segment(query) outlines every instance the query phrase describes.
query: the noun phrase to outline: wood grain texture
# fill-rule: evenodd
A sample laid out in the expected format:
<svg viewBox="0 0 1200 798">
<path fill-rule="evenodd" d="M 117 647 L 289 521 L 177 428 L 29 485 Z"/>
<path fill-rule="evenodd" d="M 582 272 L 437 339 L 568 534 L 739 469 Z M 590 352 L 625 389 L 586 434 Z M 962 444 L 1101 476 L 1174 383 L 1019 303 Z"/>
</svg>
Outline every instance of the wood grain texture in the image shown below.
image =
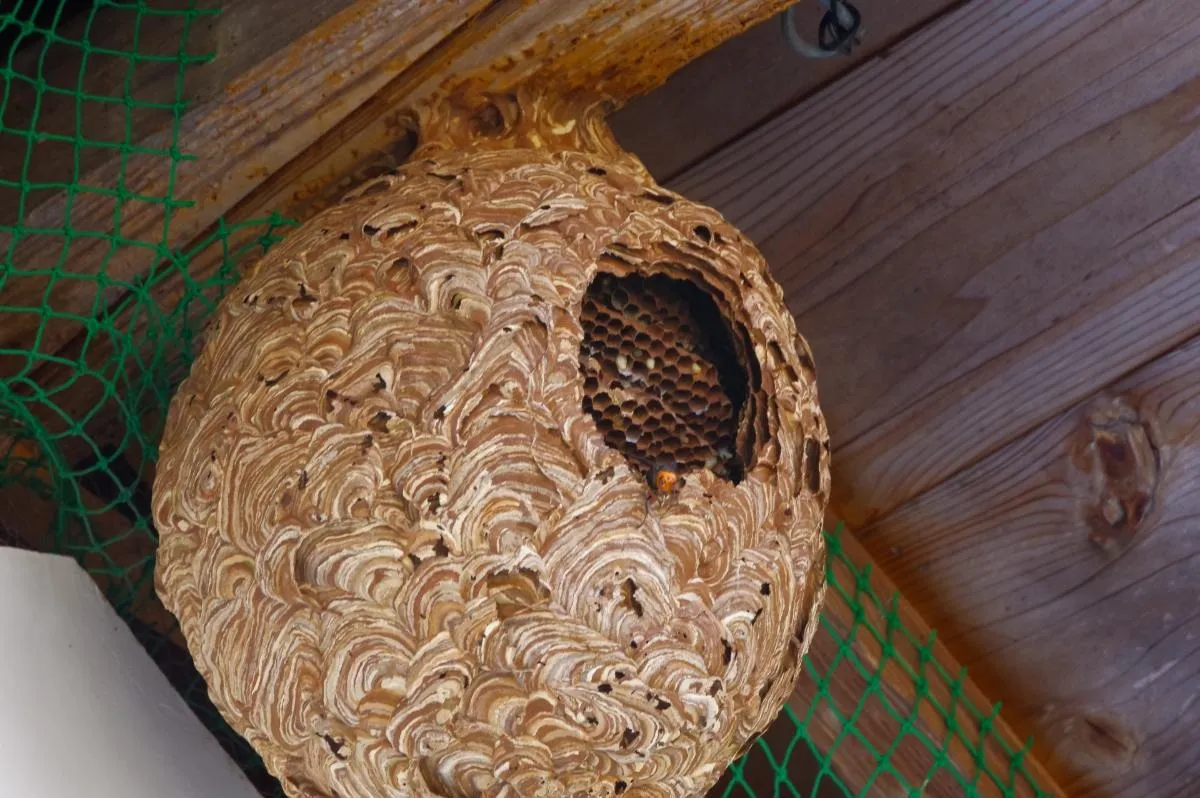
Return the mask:
<svg viewBox="0 0 1200 798">
<path fill-rule="evenodd" d="M 473 103 L 486 111 L 487 95 L 509 93 L 522 84 L 536 85 L 542 91 L 587 103 L 601 102 L 616 106 L 660 84 L 672 72 L 713 47 L 784 7 L 786 0 L 582 0 L 558 3 L 530 3 L 519 0 L 500 0 L 395 79 L 236 206 L 228 217 L 234 220 L 259 217 L 269 209 L 301 220 L 334 202 L 354 183 L 395 168 L 412 152 L 412 109 L 435 98 L 456 97 L 456 102 Z"/>
<path fill-rule="evenodd" d="M 10 131 L 36 130 L 41 137 L 23 145 L 10 138 L 0 152 L 0 176 L 14 180 L 20 177 L 32 183 L 70 183 L 76 171 L 84 175 L 113 157 L 111 145 L 123 142 L 129 128 L 141 139 L 169 127 L 173 115 L 169 108 L 148 105 L 173 103 L 178 95 L 192 105 L 211 100 L 234 79 L 351 4 L 354 0 L 317 0 L 297 4 L 281 15 L 274 0 L 201 0 L 196 8 L 221 12 L 193 18 L 186 32 L 186 53 L 192 57 L 213 56 L 209 62 L 189 65 L 180 84 L 177 58 L 184 35 L 184 17 L 159 13 L 143 15 L 136 26 L 137 8 L 102 5 L 60 22 L 55 28 L 59 43 L 31 40 L 17 52 L 12 66 L 18 75 L 40 75 L 48 86 L 62 91 L 37 92 L 33 83 L 11 81 L 3 123 Z M 12 225 L 18 220 L 18 191 L 5 188 L 0 189 L 0 225 Z M 167 0 L 154 3 L 154 11 L 187 11 L 194 0 Z M 94 49 L 137 54 L 143 58 L 133 65 L 128 58 L 86 51 L 75 43 L 85 41 Z M 128 108 L 124 102 L 86 100 L 76 107 L 76 90 L 94 97 L 131 100 L 146 107 Z M 47 134 L 82 138 L 102 146 L 76 147 L 69 143 L 43 137 Z M 29 170 L 21 172 L 27 159 Z"/>
<path fill-rule="evenodd" d="M 874 57 L 960 0 L 860 0 L 856 4 L 863 16 L 865 39 L 849 56 L 812 61 L 793 53 L 783 37 L 781 15 L 766 20 L 684 66 L 654 91 L 637 97 L 611 115 L 609 121 L 620 143 L 638 156 L 658 181 L 667 180 L 835 79 Z M 813 42 L 824 9 L 815 1 L 796 6 L 797 31 Z"/>
<path fill-rule="evenodd" d="M 969 3 L 924 28 L 889 52 L 689 170 L 671 187 L 715 206 L 760 243 L 816 353 L 836 451 L 835 502 L 852 524 L 880 516 L 1113 379 L 1183 341 L 1200 327 L 1195 307 L 1200 141 L 1200 6 L 1186 0 L 1004 0 Z"/>
<path fill-rule="evenodd" d="M 467 88 L 493 92 L 508 92 L 523 84 L 534 86 L 541 92 L 566 98 L 577 95 L 606 100 L 618 105 L 659 85 L 683 65 L 788 6 L 788 0 L 576 0 L 553 3 L 505 2 L 496 2 L 478 32 L 483 36 L 474 47 L 446 53 L 438 69 L 419 85 L 411 100 L 419 100 L 431 90 L 460 94 Z"/>
<path fill-rule="evenodd" d="M 10 261 L 22 270 L 49 269 L 60 259 L 79 275 L 94 275 L 102 268 L 115 287 L 98 295 L 93 280 L 57 280 L 46 299 L 60 312 L 83 312 L 108 303 L 171 248 L 189 242 L 265 178 L 305 148 L 482 7 L 487 0 L 460 0 L 432 5 L 421 0 L 360 0 L 241 76 L 218 97 L 191 110 L 181 124 L 178 148 L 194 159 L 177 163 L 163 156 L 123 157 L 98 166 L 81 183 L 111 189 L 121 179 L 125 188 L 144 196 L 166 197 L 171 183 L 174 197 L 197 202 L 193 207 L 174 207 L 167 218 L 164 204 L 132 200 L 120 208 L 119 236 L 130 243 L 111 251 L 115 201 L 106 194 L 85 192 L 54 197 L 35 208 L 24 219 L 25 226 L 53 230 L 93 231 L 97 238 L 77 238 L 65 252 L 61 236 L 30 236 L 15 244 Z M 38 307 L 47 293 L 47 279 L 30 277 L 5 283 L 4 302 L 17 306 Z M 0 346 L 27 345 L 40 323 L 39 315 L 13 315 L 0 333 Z M 65 325 L 42 330 L 40 350 L 51 354 L 78 332 Z M 169 145 L 164 134 L 157 134 L 142 144 L 161 149 Z M 7 235 L 0 232 L 0 250 L 8 247 Z"/>
<path fill-rule="evenodd" d="M 830 557 L 832 573 L 821 626 L 808 655 L 816 674 L 827 679 L 828 697 L 818 700 L 818 682 L 810 675 L 801 679 L 790 705 L 799 718 L 811 717 L 808 728 L 813 742 L 821 751 L 830 751 L 837 773 L 853 794 L 900 798 L 916 787 L 922 796 L 954 797 L 964 795 L 964 785 L 974 783 L 980 796 L 1021 795 L 1065 795 L 1032 754 L 1022 759 L 1031 780 L 1017 774 L 1011 756 L 1026 746 L 1001 716 L 985 724 L 994 706 L 970 677 L 963 676 L 957 700 L 952 685 L 963 667 L 926 622 L 848 531 L 838 536 L 845 560 Z M 942 746 L 944 740 L 948 767 L 934 773 L 935 755 L 928 745 Z M 893 772 L 877 773 L 880 755 L 886 752 Z M 856 734 L 847 733 L 842 718 L 854 717 Z M 909 719 L 912 727 L 906 732 L 899 719 Z M 981 751 L 983 768 L 973 751 Z"/>
<path fill-rule="evenodd" d="M 1071 795 L 1091 798 L 1193 796 L 1200 790 L 1200 539 L 1200 340 L 1196 338 L 1070 408 L 863 530 L 864 542 L 990 695 L 1005 702 L 1006 712 L 1021 733 L 1036 732 L 1041 754 Z"/>
</svg>

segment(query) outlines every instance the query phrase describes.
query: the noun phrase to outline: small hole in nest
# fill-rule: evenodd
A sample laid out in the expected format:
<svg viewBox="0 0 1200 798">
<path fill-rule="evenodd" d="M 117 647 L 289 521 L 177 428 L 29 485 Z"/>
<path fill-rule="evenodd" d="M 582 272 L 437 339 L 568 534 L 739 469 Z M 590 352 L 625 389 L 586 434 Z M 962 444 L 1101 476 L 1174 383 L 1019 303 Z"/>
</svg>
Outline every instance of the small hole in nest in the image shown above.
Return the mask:
<svg viewBox="0 0 1200 798">
<path fill-rule="evenodd" d="M 477 111 L 473 119 L 474 124 L 478 132 L 486 136 L 493 136 L 502 134 L 507 126 L 503 113 L 498 106 L 493 103 L 489 103 Z"/>
<path fill-rule="evenodd" d="M 693 282 L 659 275 L 621 277 L 601 272 L 593 282 L 583 303 L 581 323 L 584 333 L 579 358 L 585 396 L 584 409 L 595 418 L 609 446 L 619 451 L 648 481 L 658 468 L 669 467 L 682 472 L 711 468 L 718 476 L 735 483 L 740 481 L 753 448 L 753 426 L 748 420 L 748 397 L 755 388 L 743 358 L 752 350 L 744 330 L 726 319 L 709 293 Z"/>
<path fill-rule="evenodd" d="M 341 760 L 346 760 L 348 756 L 345 751 L 346 744 L 344 740 L 338 740 L 327 733 L 322 736 L 330 752 L 337 758 Z"/>
</svg>

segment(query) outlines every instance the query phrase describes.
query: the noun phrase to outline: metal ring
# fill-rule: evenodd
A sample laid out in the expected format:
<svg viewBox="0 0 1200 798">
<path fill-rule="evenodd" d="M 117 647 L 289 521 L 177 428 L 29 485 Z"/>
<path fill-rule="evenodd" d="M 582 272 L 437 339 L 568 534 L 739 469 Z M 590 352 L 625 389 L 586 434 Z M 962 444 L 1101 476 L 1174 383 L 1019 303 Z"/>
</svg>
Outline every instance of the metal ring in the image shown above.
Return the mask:
<svg viewBox="0 0 1200 798">
<path fill-rule="evenodd" d="M 830 0 L 830 8 L 822 18 L 819 29 L 819 44 L 814 44 L 803 39 L 797 31 L 795 20 L 796 5 L 789 6 L 782 15 L 782 22 L 785 38 L 792 50 L 802 56 L 813 59 L 824 59 L 842 55 L 849 55 L 854 44 L 860 40 L 862 34 L 861 15 L 854 6 L 841 0 Z"/>
</svg>

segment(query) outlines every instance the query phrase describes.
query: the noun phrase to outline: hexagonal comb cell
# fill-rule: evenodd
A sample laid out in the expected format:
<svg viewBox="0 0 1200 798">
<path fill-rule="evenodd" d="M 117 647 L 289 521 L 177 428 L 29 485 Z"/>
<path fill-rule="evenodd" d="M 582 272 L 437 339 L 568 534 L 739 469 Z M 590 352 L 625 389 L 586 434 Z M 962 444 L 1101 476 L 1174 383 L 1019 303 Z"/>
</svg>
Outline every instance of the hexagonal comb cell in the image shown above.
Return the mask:
<svg viewBox="0 0 1200 798">
<path fill-rule="evenodd" d="M 736 483 L 742 478 L 747 435 L 738 435 L 749 382 L 730 329 L 710 295 L 692 283 L 659 275 L 619 277 L 601 272 L 590 286 L 582 307 L 583 342 L 580 351 L 580 365 L 584 380 L 583 408 L 593 416 L 608 445 L 622 453 L 632 466 L 650 478 L 656 468 L 667 467 L 682 472 L 710 468 L 716 475 Z"/>
</svg>

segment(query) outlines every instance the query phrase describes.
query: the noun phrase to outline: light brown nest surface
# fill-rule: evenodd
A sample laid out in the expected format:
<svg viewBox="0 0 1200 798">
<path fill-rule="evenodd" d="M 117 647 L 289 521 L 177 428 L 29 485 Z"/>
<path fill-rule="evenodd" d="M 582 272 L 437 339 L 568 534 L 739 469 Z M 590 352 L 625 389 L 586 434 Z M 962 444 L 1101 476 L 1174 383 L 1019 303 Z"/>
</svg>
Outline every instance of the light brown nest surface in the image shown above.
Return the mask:
<svg viewBox="0 0 1200 798">
<path fill-rule="evenodd" d="M 214 702 L 294 796 L 564 795 L 693 796 L 702 794 L 788 699 L 812 634 L 823 583 L 822 516 L 829 491 L 828 438 L 818 404 L 810 354 L 757 250 L 715 212 L 658 187 L 631 160 L 527 149 L 434 154 L 359 189 L 346 202 L 319 215 L 274 248 L 222 303 L 199 359 L 171 405 L 155 488 L 159 592 L 179 622 Z M 657 493 L 647 477 L 664 466 L 683 477 L 673 492 Z M 708 299 L 709 310 L 682 302 L 670 281 L 683 281 Z"/>
</svg>

